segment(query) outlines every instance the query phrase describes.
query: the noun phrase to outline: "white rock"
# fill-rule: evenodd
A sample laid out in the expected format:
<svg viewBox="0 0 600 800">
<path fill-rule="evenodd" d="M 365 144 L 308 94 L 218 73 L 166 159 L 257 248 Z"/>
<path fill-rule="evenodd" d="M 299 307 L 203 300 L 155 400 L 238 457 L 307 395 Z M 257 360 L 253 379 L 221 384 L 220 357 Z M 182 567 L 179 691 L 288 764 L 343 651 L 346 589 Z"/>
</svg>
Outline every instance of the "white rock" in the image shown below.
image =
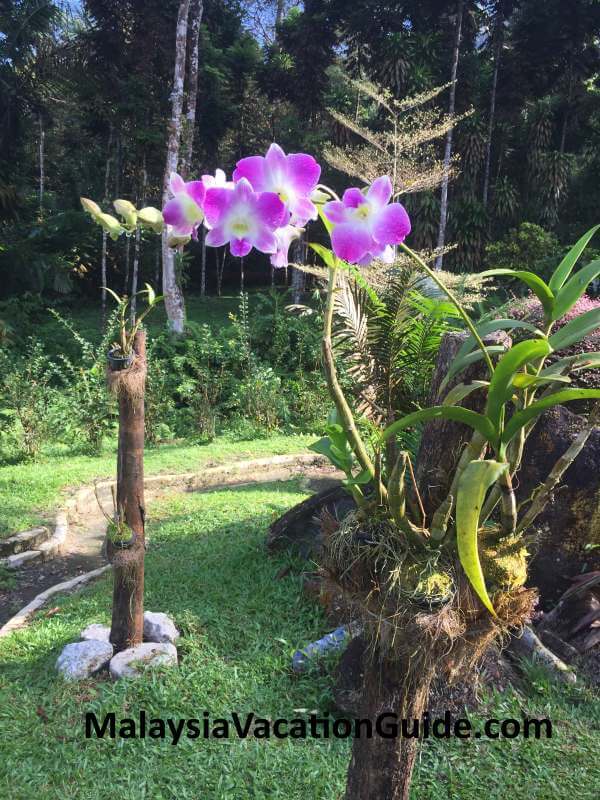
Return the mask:
<svg viewBox="0 0 600 800">
<path fill-rule="evenodd" d="M 113 646 L 109 643 L 96 640 L 89 640 L 66 645 L 57 660 L 56 667 L 59 673 L 67 680 L 78 680 L 86 678 L 103 668 L 111 659 L 113 652 Z"/>
<path fill-rule="evenodd" d="M 180 634 L 174 623 L 167 614 L 160 612 L 145 611 L 143 621 L 143 634 L 144 640 L 148 642 L 166 643 L 173 643 L 179 638 Z"/>
<path fill-rule="evenodd" d="M 110 631 L 110 627 L 95 623 L 87 626 L 80 634 L 80 640 L 95 640 L 105 642 L 109 642 Z"/>
<path fill-rule="evenodd" d="M 139 677 L 146 666 L 177 666 L 177 651 L 174 645 L 169 643 L 161 643 L 147 642 L 117 653 L 110 661 L 109 669 L 111 677 L 115 680 L 124 677 Z"/>
</svg>

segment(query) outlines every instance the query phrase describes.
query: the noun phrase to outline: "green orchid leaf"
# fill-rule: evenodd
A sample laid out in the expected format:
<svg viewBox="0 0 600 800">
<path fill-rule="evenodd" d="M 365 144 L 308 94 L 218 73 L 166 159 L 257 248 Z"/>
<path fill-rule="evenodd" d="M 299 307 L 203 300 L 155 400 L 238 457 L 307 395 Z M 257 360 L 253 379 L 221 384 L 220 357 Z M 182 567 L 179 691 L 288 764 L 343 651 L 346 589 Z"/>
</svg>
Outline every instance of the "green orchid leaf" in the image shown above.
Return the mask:
<svg viewBox="0 0 600 800">
<path fill-rule="evenodd" d="M 513 386 L 517 389 L 523 389 L 555 382 L 570 383 L 571 379 L 566 376 L 557 375 L 552 377 L 548 376 L 536 376 L 523 373 L 518 373 L 513 380 Z"/>
<path fill-rule="evenodd" d="M 497 275 L 507 275 L 517 278 L 526 284 L 534 293 L 540 301 L 547 316 L 550 317 L 553 311 L 555 298 L 553 293 L 549 287 L 539 276 L 532 272 L 521 270 L 514 270 L 506 268 L 499 268 L 479 273 L 480 277 L 485 277 Z"/>
<path fill-rule="evenodd" d="M 457 406 L 450 406 L 442 405 L 428 408 L 412 413 L 393 423 L 382 433 L 383 442 L 406 428 L 437 418 L 444 418 L 465 424 L 477 431 L 488 441 L 493 442 L 496 438 L 496 431 L 487 417 L 474 411 Z"/>
<path fill-rule="evenodd" d="M 573 388 L 562 390 L 542 398 L 521 411 L 515 413 L 508 422 L 501 437 L 501 442 L 504 448 L 519 431 L 523 427 L 530 421 L 547 409 L 557 405 L 578 400 L 595 399 L 600 399 L 600 389 L 580 389 Z"/>
<path fill-rule="evenodd" d="M 536 336 L 542 337 L 543 333 L 535 326 L 529 322 L 507 318 L 502 318 L 479 324 L 476 326 L 477 332 L 482 339 L 491 333 L 500 330 L 511 330 L 519 328 L 535 333 Z M 456 354 L 455 358 L 461 358 L 474 349 L 478 345 L 471 334 L 465 341 Z"/>
<path fill-rule="evenodd" d="M 569 367 L 571 370 L 592 369 L 600 367 L 600 352 L 590 352 L 588 353 L 582 353 L 560 359 L 547 367 L 540 373 L 540 377 L 545 376 L 549 376 L 560 375 L 565 368 Z"/>
<path fill-rule="evenodd" d="M 308 245 L 323 261 L 327 267 L 334 268 L 335 264 L 335 257 L 332 251 L 324 246 L 317 243 L 308 242 Z"/>
<path fill-rule="evenodd" d="M 566 348 L 579 341 L 592 332 L 600 327 L 600 307 L 589 311 L 573 319 L 561 328 L 548 339 L 554 351 L 558 351 Z"/>
<path fill-rule="evenodd" d="M 483 359 L 483 352 L 479 349 L 463 356 L 459 359 L 455 358 L 449 368 L 447 373 L 440 386 L 440 391 L 444 390 L 452 378 L 468 366 Z M 504 345 L 490 345 L 485 347 L 486 352 L 490 355 L 501 353 L 505 353 L 506 349 Z"/>
<path fill-rule="evenodd" d="M 591 282 L 600 275 L 600 258 L 591 262 L 572 276 L 559 292 L 556 298 L 551 318 L 553 321 L 561 318 L 570 310 L 585 292 Z"/>
<path fill-rule="evenodd" d="M 459 403 L 477 389 L 489 386 L 489 381 L 474 380 L 468 383 L 462 383 L 457 385 L 451 389 L 442 401 L 442 405 L 447 406 L 445 405 L 451 406 Z"/>
<path fill-rule="evenodd" d="M 497 616 L 487 591 L 485 580 L 479 557 L 478 546 L 479 518 L 487 490 L 493 485 L 508 468 L 508 464 L 494 461 L 470 461 L 459 480 L 456 503 L 456 525 L 458 554 L 462 567 L 474 590 L 484 605 L 492 615 Z"/>
<path fill-rule="evenodd" d="M 540 340 L 527 340 L 512 347 L 499 361 L 491 378 L 486 409 L 486 414 L 498 432 L 499 431 L 502 412 L 504 405 L 512 394 L 512 388 L 513 380 L 517 373 L 523 366 L 546 356 L 551 352 L 551 347 L 546 339 Z"/>
<path fill-rule="evenodd" d="M 562 287 L 569 276 L 583 251 L 592 237 L 600 227 L 600 225 L 596 225 L 586 232 L 568 252 L 558 266 L 552 276 L 549 282 L 549 287 L 553 293 L 557 293 Z"/>
</svg>

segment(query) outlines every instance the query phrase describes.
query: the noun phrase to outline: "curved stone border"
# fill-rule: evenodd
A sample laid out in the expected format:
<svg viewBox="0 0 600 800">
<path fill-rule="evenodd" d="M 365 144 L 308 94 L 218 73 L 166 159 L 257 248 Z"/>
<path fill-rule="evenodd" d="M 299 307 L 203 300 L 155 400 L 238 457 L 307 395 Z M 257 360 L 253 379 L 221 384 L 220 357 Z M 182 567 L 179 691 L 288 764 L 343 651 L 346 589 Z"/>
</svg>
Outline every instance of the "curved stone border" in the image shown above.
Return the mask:
<svg viewBox="0 0 600 800">
<path fill-rule="evenodd" d="M 160 473 L 146 477 L 143 483 L 146 489 L 181 487 L 186 491 L 199 491 L 234 485 L 244 485 L 261 482 L 258 477 L 262 474 L 263 481 L 289 480 L 293 475 L 292 468 L 297 467 L 300 473 L 307 467 L 330 467 L 326 458 L 317 454 L 296 454 L 275 456 L 236 462 L 206 468 L 201 472 L 177 473 Z M 69 515 L 86 513 L 92 503 L 96 505 L 96 494 L 116 486 L 116 480 L 109 480 L 80 488 L 56 514 L 54 534 L 45 542 L 39 546 L 38 550 L 45 546 L 45 558 L 51 558 L 61 551 L 69 530 Z M 32 614 L 44 605 L 49 598 L 56 594 L 69 591 L 92 580 L 110 569 L 110 564 L 50 587 L 38 595 L 0 628 L 0 638 L 25 625 Z M 331 467 L 332 478 L 338 472 Z"/>
<path fill-rule="evenodd" d="M 32 614 L 43 606 L 53 595 L 70 591 L 80 586 L 82 586 L 111 569 L 111 565 L 109 564 L 55 585 L 51 587 L 39 594 L 0 628 L 0 638 L 25 625 Z"/>
<path fill-rule="evenodd" d="M 146 489 L 178 486 L 182 486 L 188 491 L 196 491 L 209 488 L 216 483 L 224 485 L 239 483 L 239 478 L 246 473 L 254 474 L 279 467 L 286 470 L 291 466 L 325 466 L 328 462 L 322 456 L 306 454 L 276 456 L 230 463 L 206 468 L 201 472 L 177 473 L 160 473 L 146 477 L 144 483 Z M 33 561 L 41 560 L 46 561 L 60 554 L 69 531 L 69 516 L 88 514 L 91 506 L 95 509 L 97 493 L 107 492 L 117 485 L 115 480 L 105 480 L 78 489 L 57 513 L 52 534 L 48 539 L 48 528 L 39 528 L 22 532 L 10 538 L 24 541 L 25 534 L 45 531 L 45 540 L 34 540 L 34 548 L 20 551 L 4 559 L 0 559 L 0 563 L 11 569 L 17 569 Z M 280 479 L 275 476 L 273 480 Z"/>
</svg>

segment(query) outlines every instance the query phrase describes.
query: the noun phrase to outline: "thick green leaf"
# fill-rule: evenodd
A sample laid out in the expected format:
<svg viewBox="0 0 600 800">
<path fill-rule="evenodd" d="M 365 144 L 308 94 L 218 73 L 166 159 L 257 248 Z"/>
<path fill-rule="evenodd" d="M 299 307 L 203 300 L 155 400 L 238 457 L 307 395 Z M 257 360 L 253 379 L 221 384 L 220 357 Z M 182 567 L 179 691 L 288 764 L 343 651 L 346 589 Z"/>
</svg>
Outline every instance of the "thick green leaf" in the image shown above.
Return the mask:
<svg viewBox="0 0 600 800">
<path fill-rule="evenodd" d="M 543 336 L 543 333 L 534 325 L 525 321 L 511 319 L 509 318 L 503 318 L 486 322 L 476 326 L 477 331 L 482 339 L 490 333 L 500 330 L 510 330 L 518 328 L 529 330 L 539 336 Z M 458 351 L 455 358 L 459 359 L 474 349 L 478 345 L 471 334 L 465 341 Z"/>
<path fill-rule="evenodd" d="M 587 335 L 600 327 L 600 307 L 589 311 L 573 319 L 561 328 L 548 339 L 554 351 L 558 351 L 570 346 L 579 341 Z"/>
<path fill-rule="evenodd" d="M 517 373 L 524 365 L 542 358 L 551 352 L 551 347 L 546 339 L 540 340 L 530 340 L 522 342 L 512 347 L 499 361 L 494 371 L 490 384 L 486 409 L 486 414 L 496 429 L 499 430 L 503 406 L 512 394 L 512 386 L 513 380 Z"/>
<path fill-rule="evenodd" d="M 478 361 L 483 359 L 483 352 L 478 348 L 477 350 L 467 354 L 459 359 L 455 358 L 452 362 L 440 386 L 440 391 L 444 390 L 452 378 L 468 366 Z M 490 345 L 485 348 L 489 355 L 506 352 L 506 348 L 502 345 Z"/>
<path fill-rule="evenodd" d="M 547 367 L 540 373 L 540 377 L 559 375 L 567 366 L 573 370 L 577 370 L 589 368 L 591 369 L 600 367 L 600 352 L 590 352 L 588 353 L 582 353 L 560 359 Z"/>
<path fill-rule="evenodd" d="M 600 258 L 591 262 L 572 276 L 559 292 L 555 301 L 551 319 L 555 320 L 559 319 L 563 316 L 574 306 L 577 301 L 585 292 L 589 285 L 600 273 Z"/>
<path fill-rule="evenodd" d="M 463 569 L 479 598 L 492 615 L 496 614 L 488 594 L 478 552 L 478 535 L 480 514 L 487 490 L 493 485 L 508 467 L 508 464 L 492 461 L 470 461 L 459 480 L 456 503 L 456 525 L 458 554 Z"/>
<path fill-rule="evenodd" d="M 600 389 L 572 389 L 565 389 L 542 398 L 521 411 L 515 413 L 508 422 L 503 432 L 501 439 L 502 445 L 506 446 L 521 428 L 538 415 L 549 408 L 561 404 L 577 400 L 594 399 L 600 399 Z"/>
<path fill-rule="evenodd" d="M 322 245 L 315 243 L 309 242 L 308 245 L 313 251 L 317 253 L 323 261 L 328 268 L 333 268 L 335 265 L 335 257 L 332 251 Z"/>
<path fill-rule="evenodd" d="M 428 408 L 412 413 L 393 423 L 383 433 L 383 442 L 408 427 L 437 418 L 444 418 L 465 424 L 477 431 L 487 440 L 491 442 L 496 438 L 496 432 L 488 419 L 483 415 L 459 406 L 446 406 L 442 405 Z"/>
<path fill-rule="evenodd" d="M 600 227 L 600 225 L 596 225 L 586 232 L 577 242 L 565 256 L 556 269 L 549 282 L 549 287 L 554 294 L 560 290 L 571 273 L 578 259 L 592 237 Z"/>
<path fill-rule="evenodd" d="M 518 389 L 528 388 L 535 386 L 556 382 L 569 383 L 572 381 L 566 376 L 557 375 L 552 377 L 531 375 L 523 373 L 519 373 L 514 377 L 513 386 Z"/>
<path fill-rule="evenodd" d="M 536 295 L 540 301 L 548 317 L 552 314 L 554 303 L 554 295 L 548 286 L 539 276 L 532 272 L 521 270 L 514 270 L 506 268 L 499 268 L 480 273 L 480 277 L 484 277 L 496 275 L 509 275 L 518 279 L 525 283 Z"/>
<path fill-rule="evenodd" d="M 348 454 L 334 445 L 329 437 L 324 437 L 309 446 L 309 449 L 319 454 L 324 455 L 330 460 L 332 464 L 348 474 L 352 466 L 352 459 Z"/>
<path fill-rule="evenodd" d="M 443 400 L 442 404 L 452 406 L 458 403 L 477 389 L 489 386 L 489 382 L 487 381 L 474 380 L 468 383 L 461 383 L 452 388 Z"/>
</svg>

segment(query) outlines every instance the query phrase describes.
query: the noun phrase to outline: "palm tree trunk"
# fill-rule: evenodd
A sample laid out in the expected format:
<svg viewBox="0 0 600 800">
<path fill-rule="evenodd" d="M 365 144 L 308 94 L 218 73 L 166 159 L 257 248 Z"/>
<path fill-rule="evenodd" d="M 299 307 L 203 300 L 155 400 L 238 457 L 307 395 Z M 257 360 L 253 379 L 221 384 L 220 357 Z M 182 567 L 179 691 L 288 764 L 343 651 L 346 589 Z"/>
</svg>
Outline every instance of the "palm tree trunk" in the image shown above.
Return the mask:
<svg viewBox="0 0 600 800">
<path fill-rule="evenodd" d="M 171 95 L 171 116 L 168 127 L 167 156 L 163 184 L 163 206 L 167 202 L 169 195 L 169 175 L 177 170 L 181 137 L 188 21 L 190 0 L 181 0 L 177 19 L 173 87 Z M 168 247 L 167 232 L 164 230 L 162 240 L 163 269 L 163 292 L 169 327 L 174 334 L 182 334 L 184 330 L 185 316 L 185 304 L 183 294 L 178 283 L 175 266 L 175 256 L 172 248 Z"/>
<path fill-rule="evenodd" d="M 441 189 L 440 221 L 439 225 L 437 247 L 439 253 L 435 261 L 435 270 L 441 270 L 443 263 L 443 250 L 445 243 L 446 228 L 447 222 L 449 170 L 452 152 L 453 127 L 447 131 L 443 163 L 444 173 Z M 456 85 L 464 5 L 464 0 L 458 0 L 456 15 L 457 15 L 451 74 L 451 82 L 449 105 L 449 115 L 453 116 L 455 111 Z"/>
</svg>

